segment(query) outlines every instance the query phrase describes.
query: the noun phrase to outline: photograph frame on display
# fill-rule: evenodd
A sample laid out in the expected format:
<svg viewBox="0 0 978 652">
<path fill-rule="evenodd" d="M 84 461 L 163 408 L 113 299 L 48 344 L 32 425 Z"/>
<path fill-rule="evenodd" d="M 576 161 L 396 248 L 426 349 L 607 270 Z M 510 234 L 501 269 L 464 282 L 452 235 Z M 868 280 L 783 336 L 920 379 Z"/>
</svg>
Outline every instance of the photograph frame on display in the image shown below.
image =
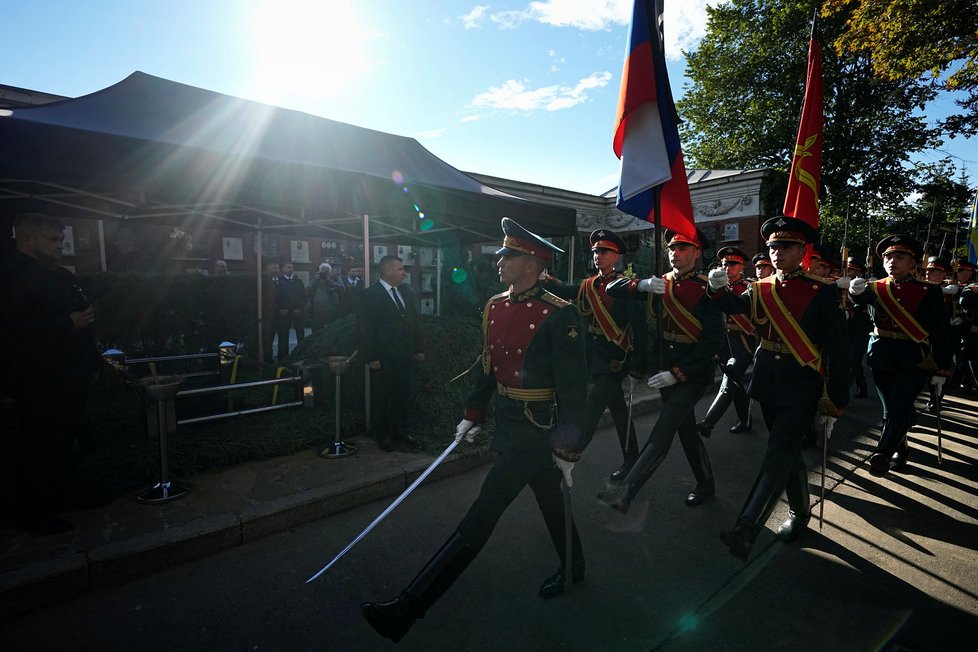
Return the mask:
<svg viewBox="0 0 978 652">
<path fill-rule="evenodd" d="M 62 255 L 75 257 L 76 253 L 74 235 L 74 227 L 70 225 L 66 225 L 64 228 L 64 238 Z"/>
<path fill-rule="evenodd" d="M 263 234 L 262 239 L 262 255 L 266 258 L 275 258 L 279 257 L 278 236 L 271 236 L 267 234 Z M 252 253 L 257 255 L 257 235 L 252 240 Z"/>
<path fill-rule="evenodd" d="M 372 263 L 376 264 L 380 262 L 381 258 L 388 255 L 388 247 L 385 245 L 373 245 L 372 250 L 373 255 L 372 258 Z"/>
<path fill-rule="evenodd" d="M 243 249 L 243 239 L 239 237 L 222 237 L 222 252 L 224 261 L 231 260 L 239 261 L 244 260 Z"/>
<path fill-rule="evenodd" d="M 290 261 L 294 263 L 310 263 L 309 250 L 309 245 L 308 241 L 300 240 L 290 240 Z"/>
</svg>

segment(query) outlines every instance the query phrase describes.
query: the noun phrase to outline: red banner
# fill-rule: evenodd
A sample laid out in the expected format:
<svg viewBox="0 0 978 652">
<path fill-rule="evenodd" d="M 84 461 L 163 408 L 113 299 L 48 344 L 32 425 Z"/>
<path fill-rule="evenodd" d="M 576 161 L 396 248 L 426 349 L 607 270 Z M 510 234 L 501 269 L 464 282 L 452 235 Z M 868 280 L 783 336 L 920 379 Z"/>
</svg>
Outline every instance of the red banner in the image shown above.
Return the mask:
<svg viewBox="0 0 978 652">
<path fill-rule="evenodd" d="M 795 145 L 783 211 L 784 215 L 797 218 L 817 228 L 819 224 L 819 212 L 818 199 L 823 141 L 823 94 L 820 50 L 818 42 L 814 38 L 810 41 L 805 99 Z"/>
</svg>

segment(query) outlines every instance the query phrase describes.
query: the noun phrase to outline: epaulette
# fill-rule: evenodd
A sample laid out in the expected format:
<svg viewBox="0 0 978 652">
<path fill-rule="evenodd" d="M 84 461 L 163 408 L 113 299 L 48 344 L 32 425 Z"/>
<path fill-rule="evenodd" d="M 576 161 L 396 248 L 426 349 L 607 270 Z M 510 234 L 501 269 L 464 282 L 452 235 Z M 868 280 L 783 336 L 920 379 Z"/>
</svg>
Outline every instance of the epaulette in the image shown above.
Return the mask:
<svg viewBox="0 0 978 652">
<path fill-rule="evenodd" d="M 814 281 L 819 282 L 825 285 L 831 285 L 835 283 L 834 281 L 828 278 L 817 275 L 809 272 L 805 272 L 802 276 L 807 279 Z"/>
<path fill-rule="evenodd" d="M 558 308 L 564 308 L 573 304 L 569 301 L 565 300 L 545 290 L 539 296 L 540 300 L 545 302 Z"/>
<path fill-rule="evenodd" d="M 705 284 L 708 283 L 708 278 L 706 275 L 702 274 L 698 274 L 693 277 L 694 278 Z"/>
<path fill-rule="evenodd" d="M 488 304 L 505 299 L 509 297 L 509 291 L 505 291 L 500 293 L 499 293 L 490 297 L 486 304 Z"/>
</svg>

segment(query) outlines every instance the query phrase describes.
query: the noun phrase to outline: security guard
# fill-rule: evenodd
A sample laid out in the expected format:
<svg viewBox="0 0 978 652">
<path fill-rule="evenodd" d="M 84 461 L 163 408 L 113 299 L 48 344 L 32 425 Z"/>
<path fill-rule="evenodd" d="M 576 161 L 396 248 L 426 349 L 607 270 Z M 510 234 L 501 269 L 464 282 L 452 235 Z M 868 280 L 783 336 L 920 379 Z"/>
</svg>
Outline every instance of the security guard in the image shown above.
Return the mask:
<svg viewBox="0 0 978 652">
<path fill-rule="evenodd" d="M 586 338 L 590 383 L 586 406 L 584 431 L 589 441 L 593 437 L 600 419 L 606 409 L 610 412 L 615 425 L 623 458 L 622 466 L 611 474 L 612 481 L 619 481 L 638 456 L 638 447 L 634 424 L 629 422 L 629 406 L 625 401 L 622 384 L 626 374 L 636 378 L 643 378 L 645 373 L 647 346 L 647 325 L 642 305 L 632 301 L 617 300 L 607 294 L 606 288 L 609 283 L 622 277 L 616 270 L 617 263 L 626 252 L 626 245 L 618 235 L 606 228 L 592 231 L 589 238 L 594 266 L 599 272 L 577 284 L 565 284 L 550 276 L 542 285 L 545 289 L 564 299 L 573 301 L 586 324 L 587 333 Z"/>
<path fill-rule="evenodd" d="M 526 485 L 532 489 L 561 562 L 560 570 L 541 585 L 540 597 L 552 598 L 562 594 L 565 568 L 565 516 L 560 486 L 562 473 L 568 487 L 571 483 L 571 470 L 586 442 L 582 427 L 587 383 L 585 343 L 578 316 L 572 304 L 545 291 L 537 280 L 559 249 L 508 218 L 502 218 L 503 244 L 497 264 L 500 281 L 510 289 L 489 299 L 483 317 L 484 342 L 474 388 L 466 402 L 465 417 L 457 427 L 456 440 L 472 438 L 485 420 L 488 401 L 494 401 L 496 428 L 491 448 L 500 454 L 483 482 L 481 492 L 453 534 L 397 599 L 383 603 L 362 603 L 361 609 L 370 625 L 383 636 L 398 642 L 465 570 L 488 540 L 498 520 Z M 572 581 L 583 581 L 585 566 L 577 530 L 572 524 L 573 551 Z"/>
<path fill-rule="evenodd" d="M 702 421 L 697 424 L 698 432 L 702 437 L 709 438 L 716 423 L 722 416 L 733 401 L 739 421 L 728 430 L 732 433 L 739 433 L 751 429 L 752 423 L 749 398 L 746 392 L 746 372 L 751 363 L 756 346 L 755 327 L 747 316 L 740 314 L 733 314 L 726 317 L 726 327 L 725 350 L 721 353 L 726 362 L 722 365 L 723 377 L 719 390 L 713 402 Z M 749 284 L 743 274 L 743 268 L 748 256 L 739 248 L 728 246 L 717 251 L 716 258 L 728 274 L 730 291 L 739 295 L 746 290 Z"/>
<path fill-rule="evenodd" d="M 754 268 L 756 280 L 760 280 L 772 275 L 776 271 L 771 262 L 770 254 L 766 251 L 756 253 L 752 258 L 752 264 Z"/>
<path fill-rule="evenodd" d="M 870 472 L 876 476 L 883 476 L 892 468 L 897 471 L 906 465 L 909 453 L 906 437 L 914 414 L 914 402 L 929 377 L 939 392 L 952 367 L 952 352 L 949 331 L 949 322 L 941 289 L 915 277 L 915 268 L 923 253 L 923 248 L 917 240 L 906 234 L 894 234 L 880 241 L 875 248 L 889 277 L 871 282 L 861 279 L 853 280 L 849 290 L 854 303 L 871 306 L 875 328 L 870 338 L 868 358 L 877 390 L 882 400 L 884 424 L 877 450 L 870 458 Z"/>
<path fill-rule="evenodd" d="M 739 296 L 726 289 L 729 279 L 723 270 L 712 270 L 709 279 L 710 297 L 728 313 L 747 313 L 759 329 L 760 344 L 755 354 L 753 376 L 748 390 L 750 397 L 759 402 L 769 433 L 768 443 L 758 476 L 733 528 L 721 533 L 720 537 L 735 557 L 745 561 L 756 538 L 784 491 L 790 507 L 789 518 L 778 528 L 778 535 L 786 540 L 795 540 L 807 526 L 811 516 L 807 472 L 802 454 L 802 440 L 816 413 L 827 435 L 849 401 L 848 380 L 848 343 L 838 289 L 834 283 L 805 271 L 802 266 L 807 244 L 817 240 L 817 231 L 805 222 L 792 217 L 776 217 L 768 220 L 760 227 L 778 274 L 753 283 Z"/>
<path fill-rule="evenodd" d="M 866 354 L 869 340 L 869 334 L 873 328 L 867 307 L 847 301 L 845 305 L 850 346 L 850 380 L 856 384 L 856 392 L 853 398 L 868 398 L 868 387 L 865 376 L 863 361 Z M 846 262 L 846 276 L 851 280 L 857 278 L 867 278 L 866 266 L 853 257 L 849 257 Z"/>
<path fill-rule="evenodd" d="M 702 236 L 698 233 L 692 236 L 667 230 L 666 237 L 672 269 L 661 278 L 654 276 L 644 280 L 619 279 L 609 285 L 608 292 L 612 297 L 630 297 L 645 300 L 641 293 L 649 293 L 647 304 L 651 310 L 653 295 L 661 295 L 663 304 L 662 337 L 664 348 L 661 355 L 663 369 L 649 378 L 648 386 L 661 391 L 663 404 L 660 414 L 637 460 L 619 484 L 599 493 L 598 499 L 621 512 L 627 512 L 632 500 L 665 458 L 677 433 L 697 483 L 685 500 L 688 506 L 697 506 L 715 494 L 715 483 L 706 448 L 697 431 L 693 407 L 713 382 L 715 367 L 714 358 L 722 346 L 724 334 L 723 315 L 705 296 L 706 277 L 696 272 L 696 262 L 702 254 Z"/>
</svg>

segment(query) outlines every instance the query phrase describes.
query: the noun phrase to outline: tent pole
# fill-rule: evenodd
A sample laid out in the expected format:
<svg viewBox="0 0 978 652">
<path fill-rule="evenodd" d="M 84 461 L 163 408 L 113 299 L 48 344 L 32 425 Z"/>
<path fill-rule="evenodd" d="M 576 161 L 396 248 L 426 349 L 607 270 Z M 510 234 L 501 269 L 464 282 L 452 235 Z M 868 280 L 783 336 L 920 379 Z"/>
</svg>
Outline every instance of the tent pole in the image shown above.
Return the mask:
<svg viewBox="0 0 978 652">
<path fill-rule="evenodd" d="M 576 237 L 576 233 L 571 236 L 569 249 L 568 272 L 567 283 L 573 283 L 574 279 L 574 263 L 575 257 Z"/>
<path fill-rule="evenodd" d="M 107 263 L 105 243 L 104 222 L 101 218 L 97 222 L 98 238 L 99 242 L 100 260 L 101 270 L 103 273 L 107 271 Z"/>
<path fill-rule="evenodd" d="M 364 288 L 369 287 L 371 278 L 370 270 L 371 253 L 369 231 L 369 214 L 363 214 L 363 234 L 364 250 L 363 254 L 364 270 Z M 370 369 L 369 364 L 364 364 L 364 383 L 365 393 L 364 397 L 365 413 L 365 424 L 367 433 L 370 433 L 371 425 L 371 409 L 370 396 L 371 392 L 370 375 Z M 362 326 L 358 324 L 358 329 Z"/>
<path fill-rule="evenodd" d="M 263 247 L 261 225 L 261 220 L 259 216 L 255 240 L 256 244 L 257 266 L 256 280 L 257 314 L 258 359 L 260 363 L 265 363 L 264 356 L 263 317 L 262 312 L 263 300 L 262 285 L 263 263 Z"/>
<path fill-rule="evenodd" d="M 436 247 L 436 300 L 435 315 L 441 316 L 442 279 L 443 261 L 442 257 L 443 251 L 441 246 Z"/>
</svg>

